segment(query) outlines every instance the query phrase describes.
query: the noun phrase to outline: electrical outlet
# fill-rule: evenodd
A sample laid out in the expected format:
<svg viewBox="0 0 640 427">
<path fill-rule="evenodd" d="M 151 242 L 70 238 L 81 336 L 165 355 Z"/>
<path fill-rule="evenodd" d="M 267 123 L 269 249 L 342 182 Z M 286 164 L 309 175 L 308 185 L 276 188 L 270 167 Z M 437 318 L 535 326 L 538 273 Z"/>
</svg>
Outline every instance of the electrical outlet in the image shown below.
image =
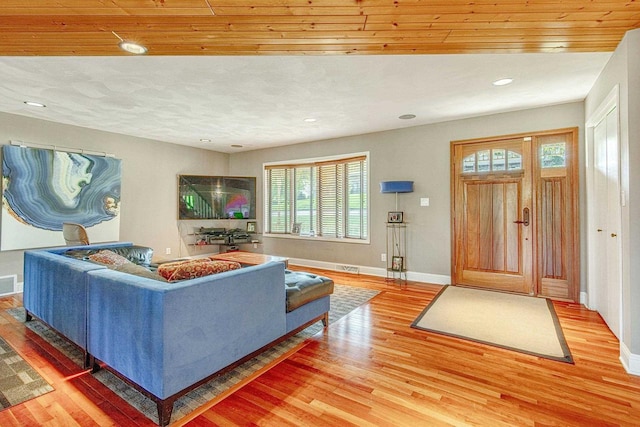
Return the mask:
<svg viewBox="0 0 640 427">
<path fill-rule="evenodd" d="M 387 255 L 386 253 L 382 253 L 381 256 L 381 260 L 382 262 L 386 262 L 387 260 Z"/>
<path fill-rule="evenodd" d="M 429 198 L 420 198 L 420 206 L 424 206 L 422 207 L 428 206 L 430 205 L 430 201 Z"/>
<path fill-rule="evenodd" d="M 168 255 L 172 254 L 171 253 L 171 248 L 169 247 L 168 246 L 165 250 L 165 254 Z"/>
</svg>

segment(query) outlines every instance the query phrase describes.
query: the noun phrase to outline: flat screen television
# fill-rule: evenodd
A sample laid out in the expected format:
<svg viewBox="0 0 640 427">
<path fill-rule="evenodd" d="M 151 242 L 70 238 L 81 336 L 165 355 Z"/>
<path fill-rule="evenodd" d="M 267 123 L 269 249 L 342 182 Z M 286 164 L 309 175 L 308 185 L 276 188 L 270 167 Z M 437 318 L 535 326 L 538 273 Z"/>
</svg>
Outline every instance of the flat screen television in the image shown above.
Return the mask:
<svg viewBox="0 0 640 427">
<path fill-rule="evenodd" d="M 251 177 L 179 175 L 178 190 L 179 195 L 178 220 L 199 219 L 256 219 L 256 177 Z"/>
</svg>

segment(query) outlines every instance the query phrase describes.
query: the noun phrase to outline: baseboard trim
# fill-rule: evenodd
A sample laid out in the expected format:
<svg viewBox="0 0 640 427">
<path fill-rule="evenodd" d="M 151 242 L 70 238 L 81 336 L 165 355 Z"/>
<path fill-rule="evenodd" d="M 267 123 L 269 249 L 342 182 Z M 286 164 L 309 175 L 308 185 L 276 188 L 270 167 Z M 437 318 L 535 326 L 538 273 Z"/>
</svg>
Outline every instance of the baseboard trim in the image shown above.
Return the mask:
<svg viewBox="0 0 640 427">
<path fill-rule="evenodd" d="M 451 277 L 447 275 L 443 275 L 428 273 L 413 272 L 409 271 L 408 274 L 408 280 L 427 283 L 432 284 L 447 285 L 451 284 Z M 386 276 L 386 271 L 381 275 Z"/>
<path fill-rule="evenodd" d="M 640 376 L 640 354 L 633 354 L 626 345 L 622 342 L 620 342 L 620 355 L 619 359 L 624 368 L 626 372 L 632 375 Z M 589 307 L 589 300 L 587 292 L 580 292 L 580 303 L 590 310 L 593 309 Z"/>
<path fill-rule="evenodd" d="M 640 376 L 640 355 L 631 353 L 628 347 L 622 342 L 620 342 L 620 360 L 627 373 L 638 376 Z"/>
<path fill-rule="evenodd" d="M 407 271 L 407 279 L 411 281 L 433 284 L 446 285 L 451 283 L 450 276 L 435 274 Z M 344 270 L 339 270 L 337 266 L 341 266 L 344 264 L 304 259 L 294 258 L 289 258 L 289 264 L 298 266 L 315 268 L 327 270 L 345 272 Z M 358 269 L 358 273 L 368 275 L 380 277 L 386 277 L 386 270 L 387 269 L 367 266 L 352 265 Z"/>
<path fill-rule="evenodd" d="M 580 292 L 579 298 L 581 304 L 586 306 L 588 309 L 588 293 L 583 291 L 584 292 Z"/>
</svg>

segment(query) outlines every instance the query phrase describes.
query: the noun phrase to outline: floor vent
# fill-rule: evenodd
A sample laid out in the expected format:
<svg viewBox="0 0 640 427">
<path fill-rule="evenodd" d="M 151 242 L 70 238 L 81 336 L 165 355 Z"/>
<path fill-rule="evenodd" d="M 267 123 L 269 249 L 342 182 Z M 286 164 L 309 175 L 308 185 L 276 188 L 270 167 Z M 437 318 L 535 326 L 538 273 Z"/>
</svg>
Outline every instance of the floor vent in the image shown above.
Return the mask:
<svg viewBox="0 0 640 427">
<path fill-rule="evenodd" d="M 336 265 L 336 271 L 343 272 L 345 272 L 354 274 L 358 274 L 359 272 L 359 267 L 355 266 L 347 265 Z"/>
<path fill-rule="evenodd" d="M 13 294 L 17 292 L 16 288 L 17 286 L 17 275 L 9 275 L 0 277 L 0 295 L 6 295 Z"/>
</svg>

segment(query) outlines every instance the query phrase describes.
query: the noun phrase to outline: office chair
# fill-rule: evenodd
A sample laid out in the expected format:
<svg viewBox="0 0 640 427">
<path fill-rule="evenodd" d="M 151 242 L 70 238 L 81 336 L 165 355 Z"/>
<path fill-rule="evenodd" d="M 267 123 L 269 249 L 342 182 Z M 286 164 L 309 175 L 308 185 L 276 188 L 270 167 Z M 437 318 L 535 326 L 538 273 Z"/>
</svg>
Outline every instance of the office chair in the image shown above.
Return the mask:
<svg viewBox="0 0 640 427">
<path fill-rule="evenodd" d="M 65 240 L 67 246 L 89 245 L 89 241 L 87 233 L 85 228 L 81 224 L 73 223 L 63 223 L 63 236 Z"/>
</svg>

